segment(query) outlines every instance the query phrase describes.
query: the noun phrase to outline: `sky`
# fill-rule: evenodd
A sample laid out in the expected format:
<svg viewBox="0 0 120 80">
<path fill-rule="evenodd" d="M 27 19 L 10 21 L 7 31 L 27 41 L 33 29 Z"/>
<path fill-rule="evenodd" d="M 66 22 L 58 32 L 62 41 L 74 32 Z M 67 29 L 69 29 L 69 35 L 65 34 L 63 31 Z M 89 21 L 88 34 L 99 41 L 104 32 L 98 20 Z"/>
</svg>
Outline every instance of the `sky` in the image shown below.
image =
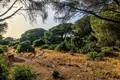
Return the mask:
<svg viewBox="0 0 120 80">
<path fill-rule="evenodd" d="M 21 34 L 22 34 L 26 31 L 30 29 L 37 28 L 43 28 L 47 30 L 54 26 L 58 25 L 60 23 L 58 23 L 53 20 L 54 12 L 50 10 L 49 11 L 48 18 L 45 22 L 44 24 L 40 16 L 37 18 L 37 23 L 33 24 L 30 24 L 29 20 L 27 20 L 23 17 L 25 16 L 19 15 L 17 15 L 10 19 L 6 20 L 6 21 L 8 24 L 8 29 L 6 34 L 4 34 L 4 37 L 7 37 L 20 38 Z"/>
<path fill-rule="evenodd" d="M 33 25 L 34 24 L 30 24 L 29 20 L 26 20 L 23 15 L 19 15 L 17 14 L 11 18 L 6 20 L 5 22 L 9 23 L 8 24 L 8 28 L 7 32 L 2 36 L 7 37 L 20 38 L 22 34 L 26 31 L 30 29 L 38 28 L 42 28 L 46 30 L 47 30 L 59 24 L 61 23 L 59 23 L 54 21 L 53 17 L 54 15 L 54 11 L 53 13 L 52 9 L 50 9 L 48 10 L 49 14 L 48 12 L 48 18 L 44 24 L 40 16 L 38 17 L 37 18 L 37 23 Z M 10 15 L 12 13 L 17 9 L 13 8 L 9 13 L 4 16 L 6 16 Z M 70 22 L 74 23 L 77 19 L 78 21 L 78 17 L 76 18 L 71 21 Z M 3 12 L 6 11 L 7 9 L 6 7 L 6 10 L 4 9 L 3 8 Z M 2 11 L 0 12 L 1 14 L 2 12 Z M 25 14 L 24 11 L 23 13 Z M 18 7 L 18 4 L 17 5 Z"/>
</svg>

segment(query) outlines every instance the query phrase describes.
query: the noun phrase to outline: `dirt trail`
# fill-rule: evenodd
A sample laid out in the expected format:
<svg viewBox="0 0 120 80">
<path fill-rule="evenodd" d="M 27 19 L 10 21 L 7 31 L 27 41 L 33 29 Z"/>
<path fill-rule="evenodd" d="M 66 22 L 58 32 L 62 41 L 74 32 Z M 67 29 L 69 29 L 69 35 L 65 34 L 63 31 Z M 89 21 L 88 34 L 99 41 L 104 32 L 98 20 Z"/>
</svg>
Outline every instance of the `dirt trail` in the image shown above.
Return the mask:
<svg viewBox="0 0 120 80">
<path fill-rule="evenodd" d="M 31 66 L 33 71 L 38 75 L 37 80 L 120 80 L 120 78 L 116 72 L 114 70 L 117 65 L 117 63 L 120 63 L 120 61 L 116 60 L 109 59 L 105 61 L 89 61 L 87 60 L 85 55 L 79 54 L 75 54 L 77 55 L 73 56 L 68 53 L 63 53 L 47 50 L 46 49 L 44 54 L 40 54 L 39 52 L 40 52 L 38 48 L 37 53 L 37 54 L 35 58 L 30 58 L 34 56 L 33 55 L 28 57 L 28 55 L 33 54 L 31 53 L 24 53 L 16 54 L 15 56 L 15 60 L 13 65 L 27 65 Z M 52 74 L 54 70 L 57 70 L 62 78 L 57 79 L 53 79 Z M 113 65 L 114 63 L 115 65 L 115 66 Z"/>
</svg>

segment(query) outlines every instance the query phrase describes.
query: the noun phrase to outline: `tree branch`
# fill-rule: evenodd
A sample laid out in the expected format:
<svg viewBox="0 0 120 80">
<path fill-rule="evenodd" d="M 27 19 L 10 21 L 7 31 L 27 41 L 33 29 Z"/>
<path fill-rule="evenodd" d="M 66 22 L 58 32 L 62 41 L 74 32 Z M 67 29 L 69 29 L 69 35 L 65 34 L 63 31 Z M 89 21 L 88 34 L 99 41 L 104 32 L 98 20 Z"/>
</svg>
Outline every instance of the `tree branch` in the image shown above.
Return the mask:
<svg viewBox="0 0 120 80">
<path fill-rule="evenodd" d="M 0 17 L 1 17 L 8 13 L 13 7 L 18 0 L 16 0 L 8 9 L 8 10 L 1 14 Z"/>
<path fill-rule="evenodd" d="M 9 18 L 10 18 L 16 14 L 19 10 L 23 8 L 24 7 L 21 7 L 19 8 L 12 14 L 2 19 L 0 19 L 0 23 L 1 22 Z"/>
<path fill-rule="evenodd" d="M 95 16 L 96 17 L 100 19 L 101 19 L 112 22 L 119 23 L 120 25 L 120 21 L 115 20 L 106 18 L 103 17 L 98 15 L 92 11 L 90 11 L 86 10 L 73 7 L 71 8 L 84 12 L 88 13 Z"/>
</svg>

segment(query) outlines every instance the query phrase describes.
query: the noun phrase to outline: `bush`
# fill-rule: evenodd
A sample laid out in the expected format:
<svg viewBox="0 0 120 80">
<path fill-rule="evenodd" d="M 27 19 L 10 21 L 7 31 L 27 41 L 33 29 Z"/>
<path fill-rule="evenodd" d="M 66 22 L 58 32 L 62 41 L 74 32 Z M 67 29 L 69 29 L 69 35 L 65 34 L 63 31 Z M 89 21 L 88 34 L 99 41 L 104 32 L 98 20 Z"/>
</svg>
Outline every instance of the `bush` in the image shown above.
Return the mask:
<svg viewBox="0 0 120 80">
<path fill-rule="evenodd" d="M 48 49 L 49 45 L 47 44 L 44 45 L 39 48 L 44 49 Z"/>
<path fill-rule="evenodd" d="M 94 42 L 92 42 L 87 44 L 81 49 L 83 50 L 82 53 L 85 54 L 89 53 L 90 52 L 94 52 L 96 48 L 96 43 Z"/>
<path fill-rule="evenodd" d="M 106 57 L 116 57 L 118 55 L 113 52 L 113 47 L 103 47 L 102 46 L 101 51 L 105 56 Z"/>
<path fill-rule="evenodd" d="M 1 55 L 0 57 L 0 80 L 8 80 L 8 72 L 9 74 L 8 69 L 8 68 L 6 63 L 3 57 Z"/>
<path fill-rule="evenodd" d="M 18 53 L 25 52 L 31 52 L 35 50 L 32 46 L 31 46 L 29 41 L 25 41 L 23 42 L 22 42 L 18 45 L 17 50 Z"/>
<path fill-rule="evenodd" d="M 6 45 L 2 45 L 2 47 L 5 53 L 6 51 L 7 53 L 8 47 Z"/>
<path fill-rule="evenodd" d="M 15 46 L 15 45 L 20 43 L 18 42 L 20 41 L 16 40 L 11 42 L 10 41 L 9 46 Z"/>
<path fill-rule="evenodd" d="M 38 47 L 44 45 L 46 43 L 41 39 L 37 39 L 39 40 L 35 40 L 33 43 L 33 46 L 36 47 Z"/>
<path fill-rule="evenodd" d="M 96 52 L 95 50 L 94 52 L 90 52 L 87 54 L 87 58 L 90 60 L 102 60 L 104 56 L 104 54 Z"/>
<path fill-rule="evenodd" d="M 17 44 L 13 46 L 14 49 L 18 49 L 17 48 L 19 44 Z"/>
<path fill-rule="evenodd" d="M 71 45 L 65 41 L 63 42 L 56 47 L 55 50 L 61 52 L 63 51 L 64 52 L 70 51 L 71 49 Z"/>
<path fill-rule="evenodd" d="M 54 50 L 55 49 L 57 45 L 53 44 L 55 45 L 51 45 L 47 48 L 50 50 Z"/>
<path fill-rule="evenodd" d="M 13 80 L 32 80 L 36 78 L 36 74 L 31 71 L 31 67 L 27 66 L 19 66 L 15 67 L 15 69 L 13 75 Z"/>
<path fill-rule="evenodd" d="M 4 46 L 0 45 L 0 54 L 4 53 L 5 51 L 5 50 Z"/>
</svg>

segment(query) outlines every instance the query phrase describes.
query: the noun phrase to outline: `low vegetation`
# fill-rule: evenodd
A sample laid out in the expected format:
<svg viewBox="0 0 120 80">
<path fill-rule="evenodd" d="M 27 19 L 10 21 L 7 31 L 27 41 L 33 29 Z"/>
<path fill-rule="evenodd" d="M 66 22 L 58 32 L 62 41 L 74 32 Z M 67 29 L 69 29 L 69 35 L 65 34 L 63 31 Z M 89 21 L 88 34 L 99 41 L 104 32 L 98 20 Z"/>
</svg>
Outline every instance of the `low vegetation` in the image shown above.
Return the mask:
<svg viewBox="0 0 120 80">
<path fill-rule="evenodd" d="M 29 41 L 25 41 L 23 42 L 22 42 L 18 45 L 17 50 L 18 53 L 25 52 L 30 52 L 34 51 L 34 49 L 31 45 Z"/>
<path fill-rule="evenodd" d="M 13 80 L 32 80 L 36 78 L 36 74 L 31 71 L 31 67 L 27 66 L 16 66 L 14 70 L 13 76 Z"/>
<path fill-rule="evenodd" d="M 0 57 L 0 80 L 8 80 L 9 71 L 8 68 L 7 64 L 5 60 L 1 55 Z"/>
</svg>

